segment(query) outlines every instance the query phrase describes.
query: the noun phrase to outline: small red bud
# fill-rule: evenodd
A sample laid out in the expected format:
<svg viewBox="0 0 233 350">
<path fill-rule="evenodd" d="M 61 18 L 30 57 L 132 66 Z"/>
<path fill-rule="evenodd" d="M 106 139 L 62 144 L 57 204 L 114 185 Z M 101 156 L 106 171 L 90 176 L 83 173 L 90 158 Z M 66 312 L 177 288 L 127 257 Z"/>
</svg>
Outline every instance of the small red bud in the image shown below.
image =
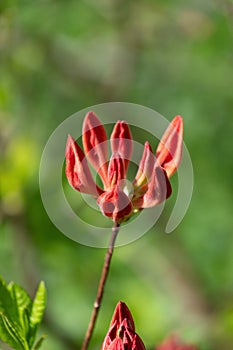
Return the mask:
<svg viewBox="0 0 233 350">
<path fill-rule="evenodd" d="M 118 121 L 115 125 L 111 135 L 111 148 L 113 153 L 118 152 L 123 160 L 124 160 L 125 172 L 126 174 L 128 166 L 132 153 L 132 139 L 130 131 L 128 124 L 124 121 Z"/>
<path fill-rule="evenodd" d="M 167 173 L 167 176 L 170 177 L 177 169 L 180 163 L 182 156 L 183 134 L 183 121 L 181 116 L 176 116 L 169 125 L 165 131 L 157 148 L 156 155 L 157 160 L 163 169 L 164 168 Z"/>
</svg>

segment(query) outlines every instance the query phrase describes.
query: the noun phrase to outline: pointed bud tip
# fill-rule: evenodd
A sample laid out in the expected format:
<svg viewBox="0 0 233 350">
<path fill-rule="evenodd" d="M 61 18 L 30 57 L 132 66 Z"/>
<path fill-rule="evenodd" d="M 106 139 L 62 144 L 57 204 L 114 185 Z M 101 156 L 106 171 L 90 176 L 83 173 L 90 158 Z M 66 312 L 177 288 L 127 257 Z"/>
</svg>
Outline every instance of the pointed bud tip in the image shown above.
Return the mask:
<svg viewBox="0 0 233 350">
<path fill-rule="evenodd" d="M 112 326 L 114 322 L 117 321 L 117 324 L 119 325 L 124 321 L 122 320 L 126 319 L 129 327 L 133 330 L 135 330 L 135 327 L 132 315 L 129 309 L 125 303 L 121 301 L 120 300 L 116 306 L 113 317 L 111 323 Z"/>
<path fill-rule="evenodd" d="M 97 117 L 95 113 L 93 111 L 89 111 L 89 113 L 88 111 L 85 117 L 85 119 L 96 118 Z"/>
<path fill-rule="evenodd" d="M 183 117 L 180 115 L 176 115 L 173 119 L 173 120 L 177 120 L 178 122 L 178 120 L 182 122 L 183 121 Z"/>
<path fill-rule="evenodd" d="M 117 307 L 122 308 L 123 307 L 127 307 L 125 303 L 123 301 L 119 301 L 116 306 L 117 309 Z"/>
<path fill-rule="evenodd" d="M 69 134 L 68 133 L 66 144 L 66 155 L 67 153 L 70 148 L 71 146 L 72 148 L 72 145 L 76 143 L 76 142 L 73 137 Z"/>
<path fill-rule="evenodd" d="M 174 117 L 171 123 L 175 126 L 178 126 L 179 128 L 183 128 L 183 120 L 182 116 L 178 115 Z"/>
<path fill-rule="evenodd" d="M 70 142 L 74 141 L 73 137 L 69 134 L 68 133 L 67 139 L 67 143 Z"/>
<path fill-rule="evenodd" d="M 152 153 L 152 148 L 149 142 L 147 140 L 144 145 L 144 149 L 145 148 L 151 151 Z"/>
<path fill-rule="evenodd" d="M 86 132 L 86 131 L 96 127 L 102 125 L 102 124 L 98 117 L 97 116 L 93 111 L 89 111 L 86 115 L 83 122 L 83 131 Z"/>
<path fill-rule="evenodd" d="M 129 124 L 124 120 L 119 120 L 121 119 L 117 120 L 116 124 L 120 124 L 118 123 L 123 124 Z"/>
</svg>

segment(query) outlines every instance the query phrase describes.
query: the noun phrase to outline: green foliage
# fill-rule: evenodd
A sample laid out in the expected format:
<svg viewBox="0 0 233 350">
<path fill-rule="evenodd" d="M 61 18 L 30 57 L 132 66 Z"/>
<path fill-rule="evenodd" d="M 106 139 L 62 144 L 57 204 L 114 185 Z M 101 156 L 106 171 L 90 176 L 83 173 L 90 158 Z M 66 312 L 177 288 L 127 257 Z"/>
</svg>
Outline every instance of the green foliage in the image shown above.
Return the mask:
<svg viewBox="0 0 233 350">
<path fill-rule="evenodd" d="M 38 327 L 41 323 L 45 308 L 46 298 L 46 291 L 44 282 L 40 283 L 35 296 L 34 300 L 31 300 L 25 290 L 20 286 L 13 282 L 7 285 L 4 280 L 0 276 L 0 339 L 16 350 L 22 350 L 39 349 L 45 336 L 43 336 L 34 344 Z"/>
</svg>

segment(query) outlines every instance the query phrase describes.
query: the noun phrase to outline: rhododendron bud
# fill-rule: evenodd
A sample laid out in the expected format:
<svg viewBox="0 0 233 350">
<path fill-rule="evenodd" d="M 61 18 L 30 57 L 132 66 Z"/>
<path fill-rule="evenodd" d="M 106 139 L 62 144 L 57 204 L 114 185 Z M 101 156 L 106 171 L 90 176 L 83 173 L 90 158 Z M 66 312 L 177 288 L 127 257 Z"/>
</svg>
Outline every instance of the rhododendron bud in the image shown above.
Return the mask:
<svg viewBox="0 0 233 350">
<path fill-rule="evenodd" d="M 128 124 L 124 121 L 118 121 L 113 128 L 110 139 L 112 154 L 109 162 L 108 155 L 108 151 L 107 136 L 103 125 L 94 112 L 88 112 L 84 120 L 82 140 L 84 152 L 69 135 L 66 150 L 66 175 L 69 182 L 72 187 L 81 192 L 90 194 L 97 198 L 97 202 L 103 215 L 107 216 L 117 223 L 120 223 L 127 220 L 136 212 L 140 210 L 158 205 L 167 199 L 171 194 L 171 186 L 168 178 L 175 172 L 181 160 L 182 152 L 182 146 L 183 124 L 182 117 L 178 116 L 174 118 L 163 135 L 156 152 L 156 157 L 152 152 L 152 148 L 148 142 L 145 143 L 144 149 L 137 173 L 134 180 L 130 183 L 126 178 L 127 170 L 132 153 L 132 138 Z M 95 184 L 88 165 L 87 159 L 99 175 L 103 185 L 103 189 Z"/>
<path fill-rule="evenodd" d="M 87 157 L 89 161 L 94 168 L 100 176 L 103 182 L 105 187 L 108 186 L 107 174 L 108 168 L 108 153 L 107 136 L 104 128 L 101 122 L 97 117 L 94 112 L 89 112 L 86 116 L 84 120 L 83 127 L 83 135 L 82 137 L 84 150 Z"/>
<path fill-rule="evenodd" d="M 113 153 L 118 152 L 124 161 L 125 169 L 125 174 L 127 171 L 128 165 L 131 158 L 132 152 L 132 139 L 130 131 L 128 124 L 124 121 L 118 121 L 115 125 L 111 135 L 111 148 Z"/>
<path fill-rule="evenodd" d="M 180 163 L 182 155 L 183 133 L 183 121 L 181 116 L 176 116 L 169 125 L 162 137 L 160 142 L 157 148 L 156 155 L 157 160 L 161 166 L 166 170 L 168 178 L 177 170 Z"/>
<path fill-rule="evenodd" d="M 141 160 L 139 164 L 138 171 L 135 177 L 134 183 L 137 187 L 142 185 L 143 183 L 148 182 L 150 181 L 152 174 L 155 162 L 155 157 L 152 152 L 152 149 L 148 141 L 147 141 L 144 146 L 144 149 L 143 154 Z"/>
<path fill-rule="evenodd" d="M 116 326 L 119 328 L 123 321 L 126 319 L 129 327 L 130 328 L 135 331 L 135 327 L 133 318 L 131 313 L 129 309 L 125 303 L 120 301 L 117 305 L 114 312 L 110 325 L 110 327 L 116 323 Z"/>
<path fill-rule="evenodd" d="M 125 218 L 131 214 L 132 210 L 132 204 L 129 198 L 120 187 L 120 186 L 117 185 L 109 191 L 104 193 L 98 197 L 97 202 L 102 212 L 105 216 L 111 217 L 114 222 L 120 222 Z"/>
<path fill-rule="evenodd" d="M 112 156 L 109 163 L 108 170 L 108 182 L 111 188 L 117 184 L 119 184 L 119 182 L 125 178 L 125 168 L 123 159 L 120 156 L 116 151 Z"/>
<path fill-rule="evenodd" d="M 128 308 L 125 303 L 119 302 L 117 305 L 110 324 L 110 328 L 104 340 L 101 350 L 145 350 L 145 347 L 140 337 L 135 331 L 135 327 L 133 319 L 131 314 Z"/>
<path fill-rule="evenodd" d="M 94 196 L 97 196 L 103 192 L 95 183 L 93 179 L 90 171 L 84 154 L 82 150 L 71 136 L 69 135 L 67 142 L 66 149 L 66 175 L 69 182 L 72 187 L 81 192 L 91 194 Z"/>
<path fill-rule="evenodd" d="M 171 191 L 171 186 L 166 173 L 159 165 L 160 164 L 155 164 L 154 167 L 151 178 L 151 180 L 148 185 L 148 189 L 144 195 L 141 207 L 143 208 L 147 208 L 152 207 L 161 203 L 167 198 L 171 195 L 172 189 Z"/>
</svg>

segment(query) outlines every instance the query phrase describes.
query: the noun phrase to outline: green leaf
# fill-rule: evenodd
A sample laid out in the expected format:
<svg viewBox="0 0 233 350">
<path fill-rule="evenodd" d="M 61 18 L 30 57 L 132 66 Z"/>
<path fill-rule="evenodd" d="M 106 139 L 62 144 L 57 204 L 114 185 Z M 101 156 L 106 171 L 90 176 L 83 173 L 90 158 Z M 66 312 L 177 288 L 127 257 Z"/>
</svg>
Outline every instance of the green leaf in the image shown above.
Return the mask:
<svg viewBox="0 0 233 350">
<path fill-rule="evenodd" d="M 24 289 L 20 286 L 13 282 L 11 282 L 7 287 L 11 294 L 12 298 L 14 298 L 16 302 L 19 311 L 20 309 L 21 313 L 23 310 L 28 309 L 29 312 L 31 309 L 32 302 L 29 296 Z"/>
<path fill-rule="evenodd" d="M 21 325 L 19 312 L 16 300 L 15 298 L 12 298 L 11 291 L 11 286 L 8 290 L 8 287 L 2 278 L 0 278 L 0 335 L 0 339 L 6 342 L 12 346 L 14 344 L 15 349 L 28 349 L 27 343 L 24 335 L 24 331 Z"/>
<path fill-rule="evenodd" d="M 30 337 L 29 342 L 30 348 L 35 341 L 35 337 L 37 329 L 42 320 L 45 308 L 46 300 L 46 291 L 44 282 L 42 281 L 39 285 L 38 289 L 37 290 L 36 295 L 32 304 L 32 307 L 30 317 Z"/>
<path fill-rule="evenodd" d="M 36 343 L 33 348 L 33 350 L 38 350 L 41 346 L 46 337 L 46 335 L 42 335 Z"/>
<path fill-rule="evenodd" d="M 6 326 L 6 322 L 4 322 L 4 320 L 5 316 L 1 313 L 0 314 L 0 339 L 4 342 L 11 346 L 12 348 L 17 349 L 18 349 L 20 345 L 17 338 L 14 334 L 13 332 L 13 335 L 11 331 L 9 334 L 8 327 Z"/>
<path fill-rule="evenodd" d="M 3 279 L 0 276 L 0 339 L 4 342 L 8 343 L 11 347 L 17 350 L 27 350 L 31 349 L 35 339 L 37 329 L 42 320 L 44 312 L 46 300 L 46 292 L 44 282 L 40 282 L 33 302 L 23 288 L 13 282 L 12 282 L 7 286 Z M 36 349 L 38 349 L 44 338 L 43 336 L 36 344 Z"/>
<path fill-rule="evenodd" d="M 33 302 L 32 307 L 30 318 L 30 324 L 33 326 L 35 326 L 41 323 L 43 316 L 45 308 L 46 300 L 46 291 L 44 281 L 40 282 L 39 286 L 37 290 L 36 295 Z"/>
<path fill-rule="evenodd" d="M 17 304 L 14 298 L 13 300 L 10 292 L 7 286 L 3 279 L 0 276 L 0 312 L 4 314 L 8 319 L 10 321 L 13 323 L 19 323 L 19 316 Z"/>
<path fill-rule="evenodd" d="M 6 316 L 1 313 L 0 316 L 0 336 L 1 340 L 8 344 L 12 347 L 17 350 L 29 350 L 29 348 L 26 341 L 21 335 L 15 324 L 12 323 Z"/>
<path fill-rule="evenodd" d="M 8 290 L 10 291 L 12 299 L 14 300 L 18 310 L 20 324 L 24 335 L 26 339 L 28 338 L 29 330 L 29 321 L 30 323 L 29 317 L 31 310 L 32 306 L 32 302 L 30 298 L 24 289 L 20 286 L 13 282 L 8 285 Z"/>
</svg>

